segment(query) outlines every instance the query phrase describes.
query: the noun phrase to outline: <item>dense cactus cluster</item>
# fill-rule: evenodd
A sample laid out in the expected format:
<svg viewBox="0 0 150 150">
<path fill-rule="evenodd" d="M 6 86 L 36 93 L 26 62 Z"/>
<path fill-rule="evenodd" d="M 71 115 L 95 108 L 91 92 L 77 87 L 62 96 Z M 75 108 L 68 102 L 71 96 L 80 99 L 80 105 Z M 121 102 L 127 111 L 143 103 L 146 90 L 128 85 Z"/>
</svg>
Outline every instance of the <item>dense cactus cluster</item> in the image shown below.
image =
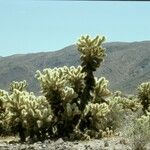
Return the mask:
<svg viewBox="0 0 150 150">
<path fill-rule="evenodd" d="M 133 141 L 133 148 L 136 150 L 140 150 L 144 149 L 146 144 L 150 141 L 150 112 L 147 112 L 147 113 L 143 115 L 135 120 L 134 128 L 132 134 L 133 138 L 134 136 Z"/>
<path fill-rule="evenodd" d="M 1 90 L 0 92 L 1 94 L 0 98 L 1 102 L 1 108 L 3 108 L 3 112 L 1 112 L 1 119 L 7 129 L 7 130 L 11 130 L 12 133 L 19 133 L 20 139 L 21 141 L 25 141 L 28 136 L 33 139 L 35 138 L 42 139 L 46 138 L 46 133 L 50 126 L 49 126 L 51 122 L 53 116 L 50 105 L 49 104 L 44 96 L 42 96 L 36 97 L 32 92 L 30 93 L 26 91 L 24 91 L 22 87 L 25 87 L 26 83 L 21 81 L 22 82 L 15 82 L 11 83 L 10 87 L 11 90 L 10 94 L 7 92 Z"/>
<path fill-rule="evenodd" d="M 138 95 L 130 97 L 125 96 L 119 91 L 113 92 L 109 90 L 108 85 L 109 82 L 103 77 L 94 77 L 94 72 L 102 63 L 106 55 L 105 50 L 102 45 L 105 39 L 104 37 L 100 38 L 99 36 L 93 39 L 88 36 L 82 36 L 77 43 L 78 50 L 81 55 L 81 66 L 75 67 L 73 66 L 69 67 L 65 66 L 63 67 L 47 68 L 42 71 L 37 70 L 35 76 L 40 83 L 42 96 L 35 96 L 34 93 L 26 91 L 27 84 L 26 81 L 17 82 L 13 81 L 10 85 L 10 92 L 0 90 L 0 130 L 1 134 L 5 133 L 6 134 L 10 133 L 19 135 L 21 141 L 26 141 L 28 137 L 31 140 L 43 140 L 47 138 L 62 138 L 70 140 L 109 137 L 115 135 L 116 129 L 120 127 L 123 123 L 123 121 L 128 112 L 135 112 L 143 106 L 144 115 L 138 119 L 137 127 L 141 126 L 143 121 L 147 126 L 150 108 L 150 83 L 143 83 L 138 88 Z"/>
<path fill-rule="evenodd" d="M 148 109 L 150 106 L 150 82 L 145 82 L 147 83 L 142 83 L 138 88 L 138 96 L 140 100 L 143 107 L 143 111 L 145 112 L 149 110 Z"/>
</svg>

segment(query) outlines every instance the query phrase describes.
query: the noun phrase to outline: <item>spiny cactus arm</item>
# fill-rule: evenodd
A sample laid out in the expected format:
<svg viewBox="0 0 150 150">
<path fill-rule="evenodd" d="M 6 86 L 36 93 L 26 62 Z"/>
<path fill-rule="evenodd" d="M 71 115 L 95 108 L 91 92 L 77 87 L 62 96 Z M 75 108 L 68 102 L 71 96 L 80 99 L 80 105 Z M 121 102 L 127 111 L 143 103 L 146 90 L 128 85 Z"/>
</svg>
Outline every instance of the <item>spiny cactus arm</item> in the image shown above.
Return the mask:
<svg viewBox="0 0 150 150">
<path fill-rule="evenodd" d="M 143 132 L 145 136 L 146 135 L 150 135 L 150 112 L 146 111 L 146 115 L 142 115 L 141 117 L 136 120 L 136 124 L 134 125 L 137 127 L 134 127 L 138 130 L 139 128 L 139 131 Z"/>
<path fill-rule="evenodd" d="M 7 95 L 6 100 L 7 98 L 7 111 L 9 111 L 9 114 L 7 118 L 8 118 L 7 121 L 8 125 L 12 127 L 12 132 L 16 133 L 17 132 L 19 133 L 20 139 L 21 141 L 25 141 L 25 128 L 23 126 L 23 122 L 24 118 L 22 114 L 25 104 L 25 100 L 24 97 L 26 92 L 22 91 L 22 92 L 16 89 L 14 89 L 13 93 L 11 95 Z"/>
<path fill-rule="evenodd" d="M 18 82 L 14 81 L 10 84 L 10 91 L 12 92 L 16 89 L 20 91 L 25 91 L 27 86 L 27 82 L 25 80 L 23 81 Z"/>
<path fill-rule="evenodd" d="M 101 117 L 105 117 L 106 115 L 110 110 L 109 111 L 109 106 L 105 103 L 100 104 L 96 103 L 95 104 L 91 103 L 89 103 L 86 107 L 84 111 L 84 115 L 86 115 L 90 112 L 92 116 L 97 117 L 95 118 Z"/>
<path fill-rule="evenodd" d="M 65 105 L 66 105 L 66 103 L 70 102 L 71 103 L 73 99 L 77 98 L 78 97 L 78 93 L 77 95 L 76 92 L 73 90 L 74 89 L 67 86 L 62 90 L 61 96 L 62 100 L 62 104 Z"/>
<path fill-rule="evenodd" d="M 39 71 L 37 71 L 35 76 L 40 82 L 40 86 L 41 84 L 42 91 L 45 95 L 48 100 L 49 100 L 49 95 L 50 97 L 52 96 L 51 93 L 52 95 L 51 91 L 57 91 L 62 90 L 66 81 L 65 80 L 63 76 L 62 75 L 62 70 L 59 68 L 56 68 L 52 69 L 45 69 L 44 68 L 43 73 Z"/>
<path fill-rule="evenodd" d="M 108 80 L 107 80 L 103 77 L 102 77 L 98 79 L 95 77 L 95 82 L 96 84 L 94 88 L 93 97 L 93 102 L 96 103 L 102 103 L 107 101 L 104 99 L 111 95 L 111 93 L 109 89 L 108 88 Z"/>
<path fill-rule="evenodd" d="M 80 36 L 82 37 L 78 40 L 77 47 L 78 45 L 78 50 L 81 54 L 81 66 L 83 67 L 83 71 L 86 72 L 89 70 L 94 71 L 95 71 L 97 67 L 99 67 L 101 62 L 102 62 L 105 55 L 105 49 L 101 46 L 104 41 L 105 41 L 105 37 L 100 38 L 98 35 L 96 38 L 92 39 L 87 35 L 88 36 Z"/>
<path fill-rule="evenodd" d="M 1 90 L 0 88 L 0 97 L 2 97 L 6 95 L 7 93 L 8 95 L 8 92 L 4 90 Z"/>
<path fill-rule="evenodd" d="M 0 135 L 6 132 L 7 132 L 7 130 L 9 127 L 7 123 L 8 118 L 9 114 L 9 111 L 7 111 L 7 102 L 6 97 L 8 93 L 9 92 L 4 91 L 6 90 L 1 90 L 0 88 Z"/>
<path fill-rule="evenodd" d="M 113 97 L 116 97 L 121 96 L 119 97 L 123 96 L 122 92 L 120 91 L 116 91 L 113 93 Z"/>
<path fill-rule="evenodd" d="M 147 83 L 143 83 L 137 88 L 138 94 L 138 98 L 140 99 L 141 103 L 143 106 L 143 110 L 146 114 L 146 110 L 147 112 L 149 105 L 150 107 L 150 82 L 145 82 Z"/>
<path fill-rule="evenodd" d="M 81 110 L 80 112 L 79 108 L 76 103 L 70 104 L 71 103 L 67 103 L 66 106 L 66 108 L 63 115 L 63 118 L 67 119 L 71 119 L 71 121 L 73 117 L 77 115 L 80 115 L 81 114 Z"/>
<path fill-rule="evenodd" d="M 118 107 L 118 111 L 124 111 L 128 109 L 132 110 L 133 111 L 137 111 L 140 107 L 141 109 L 141 105 L 138 100 L 138 99 L 135 98 L 133 99 L 132 100 L 124 97 L 118 96 L 114 96 L 116 97 L 111 97 L 108 101 L 108 102 L 110 109 L 113 109 L 114 107 Z"/>
<path fill-rule="evenodd" d="M 0 88 L 0 113 L 5 111 L 7 101 L 6 103 L 6 97 L 8 94 L 8 92 L 4 90 L 1 90 Z"/>
<path fill-rule="evenodd" d="M 16 112 L 17 114 L 24 108 L 25 102 L 25 98 L 24 100 L 25 93 L 24 92 L 20 92 L 19 90 L 14 89 L 13 93 L 12 94 L 7 96 L 8 108 L 11 112 L 15 114 Z"/>
<path fill-rule="evenodd" d="M 110 112 L 109 106 L 105 103 L 100 104 L 96 103 L 95 104 L 91 103 L 89 103 L 86 107 L 84 111 L 84 115 L 86 119 L 86 115 L 88 117 L 87 119 L 90 125 L 87 125 L 93 130 L 99 131 L 101 128 L 102 130 L 105 129 L 106 126 L 103 121 L 107 118 L 104 117 Z"/>
<path fill-rule="evenodd" d="M 74 90 L 79 96 L 80 92 L 82 92 L 85 86 L 84 82 L 85 74 L 86 73 L 82 73 L 82 68 L 81 66 L 75 67 L 74 66 L 68 67 L 65 66 L 63 69 L 64 74 L 66 75 L 66 79 L 68 80 L 68 83 Z"/>
</svg>

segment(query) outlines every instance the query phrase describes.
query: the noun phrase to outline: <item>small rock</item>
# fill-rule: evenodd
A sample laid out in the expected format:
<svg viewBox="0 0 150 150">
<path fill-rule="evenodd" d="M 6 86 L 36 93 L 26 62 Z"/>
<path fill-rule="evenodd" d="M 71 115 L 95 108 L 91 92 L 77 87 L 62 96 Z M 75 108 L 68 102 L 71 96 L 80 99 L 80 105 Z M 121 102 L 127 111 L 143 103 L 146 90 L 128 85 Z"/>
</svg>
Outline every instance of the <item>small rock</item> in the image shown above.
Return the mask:
<svg viewBox="0 0 150 150">
<path fill-rule="evenodd" d="M 106 141 L 105 140 L 104 147 L 108 147 L 109 145 L 110 144 Z"/>
<path fill-rule="evenodd" d="M 42 145 L 41 147 L 40 145 L 38 149 L 42 149 Z"/>
<path fill-rule="evenodd" d="M 75 141 L 74 144 L 76 145 L 80 142 L 77 141 Z"/>
<path fill-rule="evenodd" d="M 36 142 L 36 144 L 40 144 L 39 145 L 43 143 L 41 141 L 37 141 L 39 142 Z"/>
<path fill-rule="evenodd" d="M 90 145 L 86 145 L 84 146 L 86 150 L 91 150 L 92 149 Z"/>
<path fill-rule="evenodd" d="M 30 146 L 29 145 L 28 150 L 34 150 L 36 149 L 32 146 Z"/>
<path fill-rule="evenodd" d="M 44 144 L 43 143 L 42 148 L 46 148 L 47 146 L 48 145 Z"/>
<path fill-rule="evenodd" d="M 64 143 L 63 139 L 61 138 L 60 138 L 54 143 L 56 144 L 60 144 Z"/>
<path fill-rule="evenodd" d="M 45 140 L 44 142 L 45 144 L 49 144 L 53 141 L 49 140 Z"/>
<path fill-rule="evenodd" d="M 16 141 L 10 141 L 7 143 L 12 144 L 16 144 Z"/>
<path fill-rule="evenodd" d="M 125 139 L 121 139 L 120 141 L 120 145 L 121 144 L 127 145 L 127 141 Z"/>
<path fill-rule="evenodd" d="M 27 148 L 24 147 L 20 148 L 20 150 L 27 150 L 25 149 Z"/>
</svg>

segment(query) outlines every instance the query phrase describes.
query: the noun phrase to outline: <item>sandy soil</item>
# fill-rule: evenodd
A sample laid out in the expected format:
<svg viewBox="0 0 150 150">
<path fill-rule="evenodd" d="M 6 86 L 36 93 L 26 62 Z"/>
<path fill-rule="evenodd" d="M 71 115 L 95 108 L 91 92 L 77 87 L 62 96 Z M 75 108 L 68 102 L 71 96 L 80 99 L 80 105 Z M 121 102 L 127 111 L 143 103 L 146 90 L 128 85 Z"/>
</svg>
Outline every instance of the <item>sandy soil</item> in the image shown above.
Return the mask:
<svg viewBox="0 0 150 150">
<path fill-rule="evenodd" d="M 128 139 L 121 138 L 119 137 L 107 138 L 100 140 L 93 140 L 95 139 L 88 141 L 76 141 L 72 142 L 68 141 L 64 141 L 61 138 L 56 141 L 48 140 L 47 140 L 42 143 L 43 142 L 38 142 L 31 144 L 26 143 L 20 144 L 22 143 L 17 142 L 17 138 L 13 137 L 9 137 L 5 138 L 0 138 L 0 150 L 132 150 L 131 145 L 131 144 Z M 150 150 L 150 145 L 145 146 L 145 150 Z"/>
</svg>

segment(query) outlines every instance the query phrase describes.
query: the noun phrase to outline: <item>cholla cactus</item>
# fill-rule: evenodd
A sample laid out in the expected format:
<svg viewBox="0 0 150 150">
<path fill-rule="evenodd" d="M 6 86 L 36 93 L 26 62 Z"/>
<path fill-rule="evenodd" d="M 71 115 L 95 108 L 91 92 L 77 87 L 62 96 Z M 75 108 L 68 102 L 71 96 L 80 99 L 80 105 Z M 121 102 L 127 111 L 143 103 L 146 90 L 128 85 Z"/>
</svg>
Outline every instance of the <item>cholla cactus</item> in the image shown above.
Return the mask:
<svg viewBox="0 0 150 150">
<path fill-rule="evenodd" d="M 5 122 L 5 121 L 7 118 L 8 112 L 7 114 L 6 107 L 7 104 L 6 99 L 6 95 L 9 93 L 4 90 L 1 90 L 0 88 L 0 134 L 2 134 L 6 132 L 7 132 L 8 127 L 7 129 Z"/>
<path fill-rule="evenodd" d="M 118 96 L 122 97 L 123 95 L 121 91 L 116 91 L 113 93 L 113 97 L 120 97 Z"/>
<path fill-rule="evenodd" d="M 148 142 L 149 144 L 150 138 L 150 112 L 146 112 L 146 114 L 141 116 L 140 118 L 136 119 L 132 135 L 133 137 L 133 147 L 134 149 L 138 149 L 139 150 L 144 149 L 144 147 Z"/>
<path fill-rule="evenodd" d="M 93 92 L 95 86 L 95 82 L 94 78 L 93 71 L 96 71 L 96 68 L 98 68 L 103 60 L 105 55 L 105 49 L 101 46 L 105 39 L 105 37 L 100 38 L 98 35 L 96 38 L 92 39 L 88 36 L 81 36 L 77 44 L 78 50 L 81 54 L 80 60 L 81 59 L 82 72 L 84 72 L 86 75 L 84 79 L 85 81 L 85 85 L 86 85 L 82 94 L 81 108 L 79 109 L 84 110 L 85 106 L 87 105 L 88 101 L 91 101 L 93 97 L 92 97 L 91 93 Z"/>
<path fill-rule="evenodd" d="M 76 137 L 77 135 L 78 137 L 78 139 L 83 139 L 96 138 L 101 138 L 102 136 L 102 132 L 106 127 L 107 118 L 106 117 L 109 112 L 109 109 L 107 104 L 105 103 L 100 104 L 96 103 L 95 104 L 91 103 L 89 103 L 86 107 L 83 113 L 83 115 L 81 119 L 79 121 L 74 131 Z"/>
<path fill-rule="evenodd" d="M 37 139 L 42 140 L 44 140 L 46 138 L 46 134 L 48 131 L 48 130 L 50 127 L 53 116 L 50 105 L 49 104 L 44 96 L 35 97 L 34 95 L 28 95 L 28 99 L 27 97 L 26 102 L 25 108 L 21 111 L 23 111 L 23 118 L 24 118 L 23 122 L 23 126 L 27 128 L 26 129 L 30 135 L 31 140 L 33 138 L 35 137 L 33 136 L 37 136 Z"/>
<path fill-rule="evenodd" d="M 19 133 L 20 139 L 21 141 L 25 141 L 25 140 L 28 135 L 32 138 L 36 135 L 39 140 L 40 138 L 40 132 L 42 132 L 42 135 L 46 134 L 46 130 L 47 130 L 49 126 L 53 115 L 52 114 L 50 106 L 44 97 L 34 97 L 36 96 L 32 93 L 31 93 L 24 91 L 20 91 L 16 89 L 14 89 L 12 94 L 11 95 L 7 95 L 6 99 L 7 101 L 7 111 L 9 111 L 9 115 L 7 119 L 7 123 L 11 126 L 14 131 Z"/>
<path fill-rule="evenodd" d="M 79 120 L 82 120 L 83 114 L 85 107 L 88 103 L 88 101 L 92 101 L 92 95 L 94 91 L 98 96 L 93 98 L 99 100 L 102 99 L 109 94 L 109 90 L 107 90 L 107 84 L 106 80 L 98 81 L 96 79 L 96 88 L 95 85 L 95 81 L 93 73 L 103 60 L 103 58 L 105 55 L 105 49 L 100 46 L 104 42 L 104 37 L 100 38 L 98 35 L 95 39 L 90 39 L 89 36 L 81 37 L 81 38 L 77 44 L 79 52 L 81 52 L 81 62 L 82 60 L 81 66 L 75 67 L 74 66 L 68 67 L 64 66 L 64 67 L 49 69 L 44 69 L 43 72 L 37 71 L 35 76 L 40 82 L 41 88 L 43 93 L 51 106 L 54 117 L 53 126 L 56 128 L 55 133 L 58 136 L 67 136 L 73 132 L 73 128 L 78 124 Z M 83 123 L 81 123 L 80 126 L 81 127 Z M 95 91 L 93 90 L 95 86 Z"/>
<path fill-rule="evenodd" d="M 92 39 L 87 35 L 88 36 L 81 36 L 81 37 L 78 42 L 77 44 L 78 48 L 78 50 L 81 54 L 81 65 L 83 68 L 83 72 L 94 71 L 96 71 L 96 68 L 98 68 L 103 60 L 105 55 L 105 49 L 101 47 L 102 43 L 105 41 L 105 37 L 100 38 L 98 35 L 96 38 Z"/>
<path fill-rule="evenodd" d="M 0 88 L 0 116 L 1 116 L 3 112 L 4 112 L 6 107 L 5 108 L 6 102 L 5 98 L 8 93 L 9 92 L 4 91 L 6 90 L 1 90 Z M 1 119 L 0 118 L 0 120 L 1 120 Z"/>
<path fill-rule="evenodd" d="M 108 105 L 105 103 L 100 104 L 96 103 L 95 104 L 91 103 L 89 103 L 86 107 L 84 111 L 84 115 L 86 119 L 88 116 L 89 124 L 86 125 L 90 127 L 87 128 L 98 131 L 100 130 L 104 130 L 106 126 L 105 122 L 106 116 L 110 111 Z"/>
<path fill-rule="evenodd" d="M 63 116 L 66 116 L 63 114 L 71 115 L 69 114 L 68 113 L 69 109 L 74 109 L 77 110 L 79 109 L 77 105 L 73 104 L 73 100 L 77 98 L 78 96 L 78 95 L 74 90 L 74 85 L 72 84 L 77 84 L 76 81 L 78 79 L 82 78 L 82 74 L 81 76 L 79 76 L 80 68 L 74 71 L 73 73 L 72 68 L 68 69 L 66 67 L 62 68 L 46 69 L 45 69 L 42 74 L 40 71 L 37 71 L 36 76 L 37 78 L 41 83 L 42 90 L 45 95 L 46 98 L 51 106 L 52 110 L 54 114 L 55 120 L 54 118 L 53 124 L 57 129 L 56 136 L 62 136 L 68 132 L 63 130 L 64 127 L 67 128 L 66 125 L 68 126 L 69 124 L 73 125 L 70 123 L 67 122 L 71 120 L 67 120 L 69 119 Z M 75 80 L 75 76 L 74 73 L 77 73 L 78 77 L 77 76 Z M 69 76 L 73 78 L 69 78 L 70 82 L 67 79 L 68 75 Z M 72 114 L 73 117 L 76 113 L 76 111 L 72 110 L 75 114 Z M 72 87 L 69 87 L 69 83 L 71 84 Z M 69 106 L 68 103 L 72 104 Z M 70 119 L 73 120 L 74 118 Z M 76 108 L 73 108 L 75 107 L 76 105 Z M 74 106 L 71 108 L 70 107 Z"/>
<path fill-rule="evenodd" d="M 77 115 L 81 114 L 81 110 L 80 112 L 79 108 L 76 103 L 70 104 L 71 103 L 67 103 L 66 106 L 65 113 L 64 111 L 63 117 L 67 119 L 72 118 Z"/>
<path fill-rule="evenodd" d="M 107 127 L 104 131 L 100 131 L 102 132 L 101 135 L 102 133 L 102 138 L 107 137 L 108 138 L 114 136 L 114 131 L 110 129 Z"/>
<path fill-rule="evenodd" d="M 62 68 L 58 68 L 50 69 L 46 68 L 48 69 L 44 69 L 42 74 L 39 70 L 36 73 L 35 77 L 40 81 L 40 86 L 41 84 L 42 91 L 47 98 L 52 96 L 53 91 L 56 91 L 61 92 L 61 91 L 63 88 L 66 81 L 65 80 L 65 76 L 63 76 L 63 72 Z"/>
<path fill-rule="evenodd" d="M 20 91 L 22 91 L 26 90 L 27 84 L 25 79 L 24 81 L 20 81 L 20 82 L 13 81 L 10 85 L 10 91 L 12 92 L 16 89 Z"/>
<path fill-rule="evenodd" d="M 127 98 L 119 96 L 113 96 L 107 99 L 109 100 L 107 100 L 109 107 L 110 111 L 109 115 L 107 117 L 107 123 L 108 127 L 114 130 L 115 130 L 123 125 L 124 125 L 124 119 L 127 114 L 128 116 L 128 113 L 131 113 L 137 111 L 141 108 L 141 105 L 137 99 L 133 99 L 131 100 Z"/>
<path fill-rule="evenodd" d="M 143 83 L 138 87 L 137 91 L 138 89 L 138 97 L 140 100 L 143 107 L 143 111 L 146 112 L 147 111 L 149 106 L 150 106 L 150 82 L 145 82 L 147 83 Z"/>
<path fill-rule="evenodd" d="M 82 68 L 81 66 L 75 67 L 74 66 L 68 67 L 64 66 L 63 69 L 64 75 L 66 75 L 66 80 L 67 78 L 68 83 L 74 90 L 78 95 L 82 92 L 85 86 L 84 80 L 85 76 L 85 73 L 82 73 Z"/>
<path fill-rule="evenodd" d="M 142 115 L 141 117 L 137 119 L 137 125 L 144 130 L 145 134 L 149 131 L 150 133 L 150 112 L 147 112 L 146 115 Z M 145 129 L 146 129 L 146 130 L 145 131 Z"/>
<path fill-rule="evenodd" d="M 7 110 L 9 113 L 7 120 L 8 120 L 8 124 L 12 127 L 13 132 L 17 133 L 18 131 L 20 138 L 21 141 L 25 141 L 25 128 L 23 126 L 23 122 L 24 118 L 23 117 L 22 110 L 24 109 L 25 105 L 25 103 L 23 97 L 26 93 L 23 93 L 15 89 L 14 89 L 12 94 L 11 95 L 7 95 L 6 99 L 7 101 Z M 13 129 L 14 127 L 14 131 Z"/>
<path fill-rule="evenodd" d="M 111 93 L 107 87 L 108 86 L 108 82 L 104 77 L 97 79 L 95 76 L 95 82 L 96 84 L 94 88 L 93 97 L 93 102 L 96 103 L 101 103 L 106 102 L 105 98 L 111 95 Z"/>
</svg>

